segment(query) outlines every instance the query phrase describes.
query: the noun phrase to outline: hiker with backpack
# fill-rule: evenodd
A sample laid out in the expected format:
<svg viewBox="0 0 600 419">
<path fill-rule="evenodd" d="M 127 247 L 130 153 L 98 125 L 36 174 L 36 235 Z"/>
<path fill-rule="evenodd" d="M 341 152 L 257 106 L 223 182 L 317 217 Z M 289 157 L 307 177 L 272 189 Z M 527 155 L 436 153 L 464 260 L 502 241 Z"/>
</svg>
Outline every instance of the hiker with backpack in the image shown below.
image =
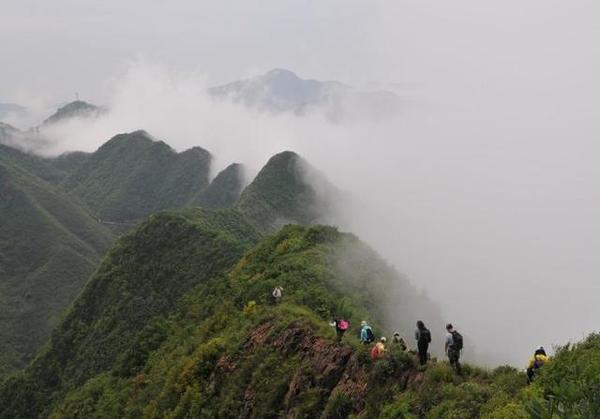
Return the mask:
<svg viewBox="0 0 600 419">
<path fill-rule="evenodd" d="M 374 335 L 372 329 L 364 319 L 361 323 L 360 342 L 364 344 L 369 344 L 373 342 L 374 340 Z"/>
<path fill-rule="evenodd" d="M 401 336 L 399 332 L 395 332 L 393 335 L 392 342 L 395 346 L 399 348 L 401 352 L 406 352 L 408 349 L 407 345 L 405 341 Z"/>
<path fill-rule="evenodd" d="M 420 365 L 426 365 L 428 356 L 428 348 L 431 341 L 431 335 L 430 331 L 426 327 L 423 321 L 419 320 L 417 323 L 417 328 L 415 332 L 415 338 L 417 342 L 417 345 Z"/>
<path fill-rule="evenodd" d="M 279 303 L 282 297 L 283 293 L 283 287 L 279 286 L 276 286 L 273 291 L 272 294 L 274 301 L 276 304 Z"/>
<path fill-rule="evenodd" d="M 347 320 L 340 318 L 336 318 L 329 324 L 333 327 L 335 327 L 337 339 L 337 342 L 341 342 L 342 339 L 344 334 L 348 329 L 349 327 L 349 323 Z"/>
<path fill-rule="evenodd" d="M 450 365 L 454 368 L 459 375 L 461 374 L 461 366 L 459 361 L 460 357 L 460 353 L 463 347 L 463 337 L 458 331 L 454 330 L 453 325 L 449 323 L 446 327 L 447 332 L 445 342 L 445 351 L 448 357 Z"/>
<path fill-rule="evenodd" d="M 535 351 L 533 356 L 530 358 L 527 370 L 528 385 L 533 381 L 534 377 L 540 368 L 549 361 L 549 357 L 547 356 L 544 348 L 541 347 Z"/>
<path fill-rule="evenodd" d="M 373 361 L 375 361 L 382 357 L 384 354 L 386 349 L 385 348 L 386 339 L 385 337 L 381 337 L 379 341 L 375 344 L 371 350 L 370 354 Z"/>
</svg>

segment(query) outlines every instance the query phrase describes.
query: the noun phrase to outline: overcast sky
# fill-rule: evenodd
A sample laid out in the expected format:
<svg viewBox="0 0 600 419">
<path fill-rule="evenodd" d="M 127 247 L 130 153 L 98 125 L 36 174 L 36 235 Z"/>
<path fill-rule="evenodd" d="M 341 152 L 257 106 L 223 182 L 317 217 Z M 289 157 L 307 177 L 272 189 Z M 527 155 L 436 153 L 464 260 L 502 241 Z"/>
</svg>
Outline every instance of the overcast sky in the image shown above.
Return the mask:
<svg viewBox="0 0 600 419">
<path fill-rule="evenodd" d="M 88 101 L 114 104 L 121 114 L 99 130 L 77 130 L 75 138 L 83 148 L 93 150 L 117 129 L 145 128 L 180 149 L 193 145 L 203 145 L 224 160 L 235 159 L 257 167 L 272 153 L 288 147 L 298 150 L 339 185 L 371 199 L 371 207 L 349 215 L 347 224 L 442 304 L 444 310 L 484 351 L 493 353 L 496 361 L 521 362 L 534 347 L 578 338 L 600 326 L 600 257 L 600 143 L 600 81 L 600 2 L 547 0 L 363 1 L 109 1 L 3 1 L 0 17 L 0 102 L 57 103 L 71 99 L 77 90 Z M 186 93 L 206 84 L 216 84 L 260 73 L 275 67 L 289 68 L 305 78 L 336 79 L 353 85 L 393 89 L 411 104 L 399 119 L 384 124 L 336 126 L 295 119 L 254 117 L 197 103 Z M 174 71 L 197 72 L 203 81 L 163 86 L 156 71 L 139 65 L 140 59 Z"/>
</svg>

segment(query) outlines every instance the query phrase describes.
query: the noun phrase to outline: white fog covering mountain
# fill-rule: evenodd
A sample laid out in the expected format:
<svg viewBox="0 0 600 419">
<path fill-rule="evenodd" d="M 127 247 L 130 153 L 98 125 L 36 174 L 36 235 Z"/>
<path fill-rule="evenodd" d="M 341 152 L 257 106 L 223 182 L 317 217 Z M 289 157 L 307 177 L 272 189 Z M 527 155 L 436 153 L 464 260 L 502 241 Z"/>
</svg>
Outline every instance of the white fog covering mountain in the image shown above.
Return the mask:
<svg viewBox="0 0 600 419">
<path fill-rule="evenodd" d="M 508 1 L 495 4 L 474 1 L 438 2 L 418 1 L 381 2 L 335 1 L 310 7 L 305 3 L 271 1 L 234 3 L 178 2 L 168 11 L 158 2 L 130 2 L 117 8 L 117 2 L 95 3 L 94 11 L 85 10 L 76 2 L 61 0 L 48 7 L 29 2 L 9 4 L 0 20 L 9 35 L 0 40 L 7 62 L 0 81 L 0 102 L 20 104 L 28 109 L 46 109 L 41 104 L 64 102 L 81 90 L 82 98 L 110 109 L 96 119 L 71 119 L 47 129 L 53 144 L 42 151 L 53 155 L 68 150 L 93 150 L 116 133 L 142 128 L 180 150 L 199 144 L 214 153 L 218 170 L 234 160 L 248 165 L 251 176 L 272 154 L 289 148 L 299 153 L 337 185 L 361 201 L 361 205 L 340 208 L 336 223 L 367 241 L 441 305 L 445 316 L 461 330 L 468 345 L 475 345 L 480 355 L 491 363 L 523 364 L 534 347 L 578 339 L 600 326 L 600 259 L 600 222 L 599 107 L 600 28 L 596 23 L 600 5 L 591 1 Z M 212 87 L 261 75 L 274 68 L 288 68 L 304 79 L 336 80 L 361 92 L 389 91 L 396 95 L 403 106 L 390 118 L 348 118 L 334 121 L 323 111 L 274 113 L 214 98 L 205 92 Z M 91 44 L 72 42 L 80 30 L 99 30 L 108 23 L 115 29 Z M 434 344 L 442 344 L 442 325 L 434 325 Z M 17 38 L 32 47 L 25 52 L 17 48 Z M 133 11 L 145 25 L 130 25 Z M 360 113 L 364 103 L 353 103 L 352 110 Z M 57 28 L 45 40 L 49 28 Z M 24 64 L 36 62 L 35 70 Z"/>
</svg>

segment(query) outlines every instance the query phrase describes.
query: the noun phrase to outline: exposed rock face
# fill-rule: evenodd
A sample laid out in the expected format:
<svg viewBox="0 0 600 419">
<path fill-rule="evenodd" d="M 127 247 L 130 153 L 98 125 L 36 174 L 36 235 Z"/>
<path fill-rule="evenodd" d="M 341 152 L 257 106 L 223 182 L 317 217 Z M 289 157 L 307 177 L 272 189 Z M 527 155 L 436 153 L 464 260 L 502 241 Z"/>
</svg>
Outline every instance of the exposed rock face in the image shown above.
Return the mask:
<svg viewBox="0 0 600 419">
<path fill-rule="evenodd" d="M 350 399 L 352 413 L 359 413 L 366 409 L 365 399 L 369 388 L 369 365 L 370 361 L 361 357 L 361 352 L 355 351 L 350 345 L 333 343 L 327 339 L 317 336 L 300 321 L 281 331 L 276 331 L 273 322 L 266 322 L 252 331 L 244 345 L 244 356 L 249 356 L 259 348 L 268 347 L 277 351 L 285 357 L 290 357 L 299 355 L 304 364 L 311 367 L 298 369 L 291 379 L 283 402 L 286 410 L 285 418 L 297 418 L 296 409 L 303 395 L 312 391 L 329 397 L 333 393 L 342 393 Z M 423 380 L 423 373 L 413 369 L 408 369 L 392 377 L 392 381 L 403 389 L 419 387 Z M 244 417 L 254 418 L 253 408 L 257 392 L 251 387 L 247 387 L 244 394 Z M 218 362 L 221 371 L 225 373 L 233 372 L 236 367 L 236 361 L 223 356 Z"/>
</svg>

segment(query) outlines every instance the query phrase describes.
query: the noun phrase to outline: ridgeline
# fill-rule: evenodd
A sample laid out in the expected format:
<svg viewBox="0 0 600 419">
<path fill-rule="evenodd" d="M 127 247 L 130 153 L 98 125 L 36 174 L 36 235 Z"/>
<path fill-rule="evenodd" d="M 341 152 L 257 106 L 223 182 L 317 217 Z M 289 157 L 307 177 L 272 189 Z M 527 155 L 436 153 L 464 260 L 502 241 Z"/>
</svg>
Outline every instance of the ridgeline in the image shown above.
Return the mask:
<svg viewBox="0 0 600 419">
<path fill-rule="evenodd" d="M 279 418 L 540 418 L 600 418 L 600 335 L 592 335 L 577 345 L 559 348 L 554 358 L 540 370 L 532 385 L 527 385 L 525 373 L 507 366 L 490 371 L 464 364 L 460 377 L 442 360 L 432 359 L 425 368 L 417 365 L 415 356 L 390 343 L 383 358 L 373 361 L 369 355 L 370 345 L 361 345 L 357 337 L 360 320 L 370 320 L 378 337 L 397 330 L 409 339 L 416 316 L 432 324 L 444 324 L 436 306 L 354 235 L 315 223 L 324 217 L 339 193 L 294 152 L 276 154 L 242 192 L 243 168 L 234 163 L 209 183 L 210 153 L 197 147 L 179 154 L 140 131 L 115 137 L 93 154 L 79 153 L 45 160 L 0 145 L 0 214 L 6 222 L 0 225 L 1 346 L 5 378 L 0 384 L 0 418 Z M 338 316 L 349 320 L 351 327 L 339 343 L 329 322 Z M 136 227 L 109 230 L 99 219 L 121 224 L 141 218 Z M 278 285 L 285 289 L 281 303 L 274 302 L 270 291 Z"/>
</svg>

